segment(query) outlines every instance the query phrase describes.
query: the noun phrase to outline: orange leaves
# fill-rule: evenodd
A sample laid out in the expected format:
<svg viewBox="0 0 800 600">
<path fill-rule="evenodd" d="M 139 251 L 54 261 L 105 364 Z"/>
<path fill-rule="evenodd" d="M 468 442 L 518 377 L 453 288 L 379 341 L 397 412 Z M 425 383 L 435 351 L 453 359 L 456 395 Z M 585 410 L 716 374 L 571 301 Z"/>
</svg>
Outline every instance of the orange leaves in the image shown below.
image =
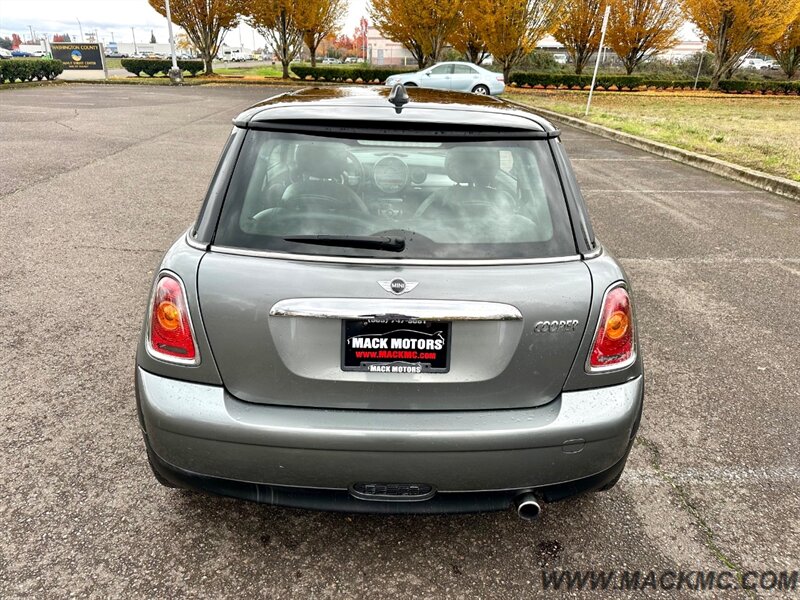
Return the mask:
<svg viewBox="0 0 800 600">
<path fill-rule="evenodd" d="M 378 30 L 386 37 L 402 44 L 417 60 L 420 67 L 429 62 L 436 62 L 445 44 L 452 36 L 461 23 L 462 0 L 373 0 L 368 8 L 369 14 Z"/>
<path fill-rule="evenodd" d="M 580 74 L 592 54 L 598 50 L 600 40 L 603 0 L 566 0 L 560 15 L 560 23 L 553 33 L 554 38 L 562 43 L 574 62 L 576 73 Z"/>
<path fill-rule="evenodd" d="M 245 0 L 170 0 L 171 17 L 173 22 L 183 28 L 191 41 L 201 55 L 206 65 L 206 73 L 212 73 L 212 60 L 217 53 L 225 31 L 236 25 L 247 1 Z M 166 16 L 166 9 L 164 0 L 148 0 L 150 5 L 159 13 Z"/>
<path fill-rule="evenodd" d="M 716 61 L 712 84 L 713 89 L 723 74 L 735 67 L 739 60 L 754 48 L 771 44 L 781 37 L 786 28 L 800 13 L 800 2 L 789 0 L 683 0 L 685 11 L 707 37 L 709 50 L 714 52 Z"/>
<path fill-rule="evenodd" d="M 629 75 L 646 58 L 669 49 L 677 43 L 676 34 L 682 23 L 682 17 L 678 0 L 607 0 L 611 8 L 607 40 L 608 45 L 619 55 Z"/>
<path fill-rule="evenodd" d="M 497 62 L 502 65 L 505 78 L 508 80 L 511 68 L 535 48 L 536 43 L 552 30 L 564 0 L 486 0 L 486 9 L 492 17 L 490 24 L 485 33 L 486 46 Z"/>
</svg>

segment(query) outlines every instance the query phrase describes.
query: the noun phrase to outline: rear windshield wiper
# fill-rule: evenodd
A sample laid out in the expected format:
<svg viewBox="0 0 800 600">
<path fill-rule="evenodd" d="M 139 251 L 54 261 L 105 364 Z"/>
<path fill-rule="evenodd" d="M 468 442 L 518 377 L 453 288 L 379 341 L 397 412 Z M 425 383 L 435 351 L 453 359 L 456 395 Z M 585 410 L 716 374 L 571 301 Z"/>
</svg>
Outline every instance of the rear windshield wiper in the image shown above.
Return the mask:
<svg viewBox="0 0 800 600">
<path fill-rule="evenodd" d="M 382 250 L 396 252 L 402 252 L 405 247 L 405 238 L 397 236 L 345 236 L 323 235 L 301 235 L 282 238 L 286 241 L 307 244 L 342 247 Z"/>
</svg>

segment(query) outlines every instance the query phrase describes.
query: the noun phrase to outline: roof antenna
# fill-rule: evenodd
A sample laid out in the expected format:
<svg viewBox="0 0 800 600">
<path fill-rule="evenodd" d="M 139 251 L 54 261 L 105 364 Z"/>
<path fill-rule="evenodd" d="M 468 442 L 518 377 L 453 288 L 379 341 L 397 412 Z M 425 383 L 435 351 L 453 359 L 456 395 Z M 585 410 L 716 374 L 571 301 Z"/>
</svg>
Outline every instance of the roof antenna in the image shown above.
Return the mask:
<svg viewBox="0 0 800 600">
<path fill-rule="evenodd" d="M 400 113 L 403 106 L 409 102 L 409 95 L 402 83 L 396 83 L 393 87 L 388 97 L 389 102 L 395 106 L 396 113 Z"/>
</svg>

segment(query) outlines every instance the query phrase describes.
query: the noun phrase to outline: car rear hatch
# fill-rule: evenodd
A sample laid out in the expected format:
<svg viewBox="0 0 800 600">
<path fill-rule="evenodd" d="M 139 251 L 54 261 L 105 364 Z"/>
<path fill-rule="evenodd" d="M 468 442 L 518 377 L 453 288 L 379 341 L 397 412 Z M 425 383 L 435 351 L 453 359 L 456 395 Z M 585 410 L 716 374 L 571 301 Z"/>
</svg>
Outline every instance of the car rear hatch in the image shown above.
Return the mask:
<svg viewBox="0 0 800 600">
<path fill-rule="evenodd" d="M 586 323 L 591 295 L 591 277 L 582 261 L 504 266 L 376 266 L 287 260 L 213 252 L 207 254 L 199 267 L 198 286 L 204 325 L 224 384 L 233 396 L 249 402 L 312 407 L 389 410 L 456 410 L 528 407 L 547 403 L 558 396 L 575 358 Z M 381 369 L 348 371 L 343 359 L 348 350 L 352 359 L 356 349 L 348 348 L 346 339 L 364 331 L 353 331 L 360 321 L 383 321 L 364 335 L 371 341 L 358 347 L 364 363 L 379 363 Z M 379 341 L 384 334 L 420 325 L 419 321 L 435 323 L 429 333 L 446 335 L 444 348 L 425 343 L 431 336 L 422 331 L 413 342 Z M 436 371 L 436 360 L 413 360 L 394 351 L 419 351 L 420 346 L 448 363 Z M 402 279 L 412 290 L 397 297 L 380 284 Z M 409 369 L 390 369 L 391 365 L 415 365 Z M 433 364 L 419 373 L 419 362 Z"/>
</svg>

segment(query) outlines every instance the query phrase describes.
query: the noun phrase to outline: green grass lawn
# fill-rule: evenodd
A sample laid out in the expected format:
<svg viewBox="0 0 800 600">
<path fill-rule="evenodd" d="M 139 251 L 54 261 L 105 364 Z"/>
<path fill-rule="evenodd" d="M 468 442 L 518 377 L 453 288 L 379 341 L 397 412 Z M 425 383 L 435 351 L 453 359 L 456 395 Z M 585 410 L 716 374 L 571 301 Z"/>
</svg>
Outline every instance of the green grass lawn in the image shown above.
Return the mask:
<svg viewBox="0 0 800 600">
<path fill-rule="evenodd" d="M 589 121 L 615 129 L 791 179 L 800 182 L 800 97 L 786 96 L 738 96 L 706 93 L 685 94 L 637 92 L 633 93 L 595 93 Z M 583 118 L 588 93 L 563 91 L 511 91 L 506 94 L 509 99 L 572 116 Z"/>
<path fill-rule="evenodd" d="M 224 76 L 237 76 L 260 77 L 281 77 L 282 73 L 280 65 L 275 66 L 269 65 L 263 65 L 265 66 L 251 67 L 215 67 L 214 72 L 219 75 Z"/>
</svg>

